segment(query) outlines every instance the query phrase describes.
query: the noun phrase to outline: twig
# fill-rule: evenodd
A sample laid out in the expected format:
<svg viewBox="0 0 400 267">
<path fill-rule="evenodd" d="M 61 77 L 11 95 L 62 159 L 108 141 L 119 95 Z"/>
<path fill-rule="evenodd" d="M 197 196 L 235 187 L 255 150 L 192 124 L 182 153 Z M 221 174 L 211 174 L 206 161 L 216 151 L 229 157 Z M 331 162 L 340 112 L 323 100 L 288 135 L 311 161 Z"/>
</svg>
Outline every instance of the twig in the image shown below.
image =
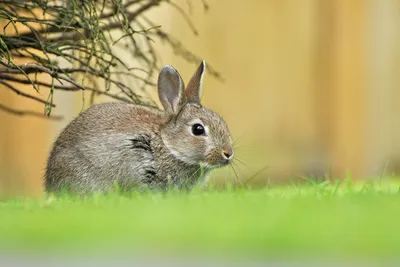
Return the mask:
<svg viewBox="0 0 400 267">
<path fill-rule="evenodd" d="M 54 89 L 56 89 L 66 91 L 74 91 L 83 90 L 83 89 L 75 86 L 61 85 L 54 85 L 40 81 L 35 81 L 36 85 L 44 86 L 48 88 L 54 87 Z M 117 100 L 119 100 L 125 102 L 131 102 L 131 101 L 125 98 L 118 96 L 119 95 L 108 93 L 110 92 L 100 90 L 95 88 L 85 86 L 84 90 L 92 91 L 98 94 L 100 94 L 108 96 Z M 30 84 L 30 82 L 26 80 L 22 79 L 12 76 L 4 74 L 0 74 L 0 79 L 3 79 L 20 83 L 25 84 Z"/>
<path fill-rule="evenodd" d="M 10 73 L 19 74 L 20 72 L 19 68 L 20 69 L 24 70 L 26 74 L 35 73 L 46 73 L 55 78 L 58 79 L 64 80 L 72 84 L 80 89 L 84 89 L 84 87 L 72 79 L 55 71 L 53 71 L 43 66 L 36 65 L 32 64 L 25 64 L 23 65 L 18 65 L 19 69 L 10 67 L 2 68 L 0 68 L 0 73 Z"/>
<path fill-rule="evenodd" d="M 2 110 L 9 113 L 20 116 L 32 116 L 36 117 L 49 119 L 54 120 L 59 120 L 63 119 L 63 116 L 56 115 L 52 115 L 48 116 L 41 113 L 28 110 L 19 110 L 8 107 L 0 103 L 0 110 Z"/>
<path fill-rule="evenodd" d="M 4 85 L 17 94 L 22 96 L 39 102 L 47 105 L 51 105 L 52 107 L 56 107 L 56 105 L 54 104 L 52 104 L 42 99 L 23 92 L 15 88 L 15 87 L 8 83 L 4 81 L 0 80 L 0 84 L 2 84 Z"/>
</svg>

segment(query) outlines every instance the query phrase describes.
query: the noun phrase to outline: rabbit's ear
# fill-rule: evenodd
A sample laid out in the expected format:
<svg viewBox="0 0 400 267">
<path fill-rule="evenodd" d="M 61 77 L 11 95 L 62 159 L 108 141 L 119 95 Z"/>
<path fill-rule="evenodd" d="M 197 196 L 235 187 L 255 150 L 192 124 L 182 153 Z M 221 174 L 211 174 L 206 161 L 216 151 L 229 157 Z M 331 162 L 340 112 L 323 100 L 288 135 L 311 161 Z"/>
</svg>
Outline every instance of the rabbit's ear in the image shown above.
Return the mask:
<svg viewBox="0 0 400 267">
<path fill-rule="evenodd" d="M 158 79 L 158 92 L 160 101 L 164 108 L 167 112 L 175 114 L 179 112 L 180 106 L 182 102 L 183 93 L 184 89 L 184 83 L 179 73 L 170 65 L 165 65 L 161 70 Z"/>
<path fill-rule="evenodd" d="M 188 102 L 193 102 L 200 103 L 200 99 L 202 90 L 203 79 L 206 68 L 206 65 L 204 60 L 203 60 L 189 82 L 185 90 L 185 100 Z"/>
</svg>

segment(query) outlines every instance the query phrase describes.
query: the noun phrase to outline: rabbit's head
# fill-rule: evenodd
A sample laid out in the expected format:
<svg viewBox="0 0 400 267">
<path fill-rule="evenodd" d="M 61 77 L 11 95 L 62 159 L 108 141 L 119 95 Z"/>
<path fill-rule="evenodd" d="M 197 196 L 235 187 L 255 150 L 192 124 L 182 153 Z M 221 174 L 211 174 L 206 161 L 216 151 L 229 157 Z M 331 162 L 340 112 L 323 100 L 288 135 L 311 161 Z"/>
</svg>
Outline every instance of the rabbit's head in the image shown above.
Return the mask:
<svg viewBox="0 0 400 267">
<path fill-rule="evenodd" d="M 205 61 L 202 62 L 189 82 L 186 88 L 180 74 L 173 67 L 168 65 L 164 66 L 160 72 L 158 80 L 158 92 L 160 100 L 166 112 L 170 114 L 170 120 L 161 131 L 161 136 L 164 143 L 173 155 L 180 160 L 189 164 L 201 164 L 207 168 L 219 167 L 228 164 L 232 161 L 234 152 L 232 145 L 232 140 L 227 126 L 223 119 L 216 113 L 202 106 L 200 102 L 200 98 L 202 89 L 202 83 L 205 70 Z"/>
</svg>

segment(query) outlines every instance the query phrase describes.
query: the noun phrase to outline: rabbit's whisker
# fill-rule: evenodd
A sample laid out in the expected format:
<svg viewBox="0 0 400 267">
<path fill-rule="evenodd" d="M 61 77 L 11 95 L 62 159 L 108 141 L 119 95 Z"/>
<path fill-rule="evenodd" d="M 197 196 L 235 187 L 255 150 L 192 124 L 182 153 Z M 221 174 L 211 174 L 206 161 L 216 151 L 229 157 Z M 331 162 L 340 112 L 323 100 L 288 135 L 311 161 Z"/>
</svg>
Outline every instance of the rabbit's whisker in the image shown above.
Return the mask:
<svg viewBox="0 0 400 267">
<path fill-rule="evenodd" d="M 244 175 L 240 167 L 234 162 L 233 161 L 233 165 L 234 165 L 236 169 L 239 174 L 241 184 L 243 184 L 242 180 L 243 180 Z"/>
<path fill-rule="evenodd" d="M 249 171 L 252 172 L 252 171 L 248 166 L 248 164 L 247 164 L 243 161 L 237 158 L 234 158 L 233 161 L 235 163 L 239 163 Z"/>
<path fill-rule="evenodd" d="M 241 152 L 245 151 L 246 152 L 254 152 L 254 150 L 250 149 L 242 149 L 246 147 L 245 145 L 241 145 L 239 146 L 235 145 L 234 148 L 234 149 L 238 151 L 240 150 Z"/>
<path fill-rule="evenodd" d="M 244 133 L 243 131 L 233 142 L 233 146 L 234 145 L 243 137 Z"/>
<path fill-rule="evenodd" d="M 245 166 L 247 166 L 244 162 L 244 161 L 236 157 L 232 160 L 235 162 L 238 162 Z"/>
<path fill-rule="evenodd" d="M 240 178 L 239 177 L 235 168 L 235 166 L 236 165 L 232 164 L 230 166 L 232 169 L 234 173 L 236 178 L 235 181 L 241 185 L 241 186 L 243 185 Z"/>
</svg>

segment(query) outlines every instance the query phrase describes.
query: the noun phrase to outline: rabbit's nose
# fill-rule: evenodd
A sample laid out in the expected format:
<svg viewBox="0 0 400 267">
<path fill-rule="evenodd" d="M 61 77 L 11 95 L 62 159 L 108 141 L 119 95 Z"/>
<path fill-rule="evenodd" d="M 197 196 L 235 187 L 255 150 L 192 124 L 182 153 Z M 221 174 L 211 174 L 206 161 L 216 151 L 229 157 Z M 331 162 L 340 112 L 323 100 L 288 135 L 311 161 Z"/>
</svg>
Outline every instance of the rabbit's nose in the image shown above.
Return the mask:
<svg viewBox="0 0 400 267">
<path fill-rule="evenodd" d="M 223 154 L 224 158 L 229 159 L 233 156 L 233 155 L 229 153 L 224 151 Z"/>
<path fill-rule="evenodd" d="M 225 146 L 222 151 L 222 155 L 224 158 L 225 159 L 229 161 L 232 160 L 234 153 L 234 152 L 231 146 Z"/>
</svg>

